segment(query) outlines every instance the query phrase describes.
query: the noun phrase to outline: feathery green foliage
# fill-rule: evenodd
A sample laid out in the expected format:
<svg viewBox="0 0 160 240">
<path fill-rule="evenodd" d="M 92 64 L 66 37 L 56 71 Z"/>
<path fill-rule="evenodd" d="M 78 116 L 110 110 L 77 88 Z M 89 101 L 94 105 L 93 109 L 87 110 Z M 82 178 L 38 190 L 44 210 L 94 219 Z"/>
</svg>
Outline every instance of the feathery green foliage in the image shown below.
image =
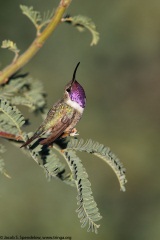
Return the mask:
<svg viewBox="0 0 160 240">
<path fill-rule="evenodd" d="M 79 15 L 78 16 L 74 16 L 74 17 L 67 16 L 64 18 L 63 19 L 64 22 L 66 22 L 70 23 L 74 26 L 80 31 L 82 32 L 83 31 L 86 29 L 88 29 L 92 35 L 92 40 L 90 45 L 92 46 L 97 44 L 99 40 L 99 32 L 96 31 L 96 27 L 93 21 L 89 18 L 85 16 Z"/>
<path fill-rule="evenodd" d="M 48 10 L 48 11 L 43 13 L 41 24 L 40 23 L 41 28 L 48 24 L 53 16 L 55 11 L 54 8 L 52 11 Z"/>
<path fill-rule="evenodd" d="M 70 149 L 78 151 L 82 151 L 93 154 L 102 159 L 112 168 L 116 175 L 119 181 L 121 190 L 124 191 L 125 191 L 125 186 L 124 186 L 127 181 L 125 175 L 125 170 L 122 164 L 118 158 L 113 154 L 109 148 L 104 146 L 104 145 L 97 142 L 92 141 L 91 139 L 87 141 L 86 140 L 85 144 L 83 139 L 77 140 L 79 139 L 71 139 L 67 146 L 67 149 Z"/>
<path fill-rule="evenodd" d="M 58 178 L 64 182 L 65 183 L 73 187 L 75 187 L 75 182 L 71 174 L 70 173 L 66 174 L 66 168 L 65 164 L 62 164 L 60 160 L 58 155 L 53 152 L 53 150 L 49 149 L 49 153 L 44 155 L 43 154 L 43 150 L 41 153 L 41 158 L 42 158 L 44 163 L 43 166 L 46 173 L 46 175 L 49 180 L 53 178 L 54 177 Z M 56 146 L 55 149 L 56 150 L 57 150 Z"/>
<path fill-rule="evenodd" d="M 65 150 L 65 156 L 68 162 L 68 164 L 71 170 L 73 177 L 75 180 L 76 185 L 78 193 L 77 200 L 78 200 L 77 204 L 79 205 L 78 209 L 76 210 L 78 213 L 78 217 L 80 218 L 80 222 L 82 223 L 81 227 L 85 227 L 87 224 L 89 225 L 88 230 L 97 233 L 97 229 L 98 229 L 100 225 L 96 224 L 95 222 L 100 220 L 103 217 L 101 217 L 95 201 L 92 195 L 91 184 L 88 179 L 88 175 L 81 161 L 76 155 L 74 151 L 70 150 Z"/>
<path fill-rule="evenodd" d="M 33 10 L 33 7 L 32 6 L 30 7 L 24 5 L 20 5 L 20 7 L 22 11 L 22 13 L 28 17 L 32 22 L 35 26 L 36 28 L 37 26 L 41 21 L 42 20 L 40 12 L 38 11 Z"/>
<path fill-rule="evenodd" d="M 44 158 L 45 162 L 44 165 L 43 165 L 46 171 L 47 176 L 50 180 L 53 177 L 57 177 L 60 173 L 64 171 L 65 167 L 60 161 L 58 157 L 54 152 L 50 150 L 50 154 L 46 155 L 45 156 L 45 160 Z"/>
<path fill-rule="evenodd" d="M 8 100 L 4 99 L 0 99 L 0 112 L 2 112 L 0 116 L 0 130 L 6 132 L 17 135 L 18 136 L 21 132 L 21 128 L 24 123 L 25 123 L 25 120 L 23 116 L 19 110 L 14 106 L 12 106 Z"/>
<path fill-rule="evenodd" d="M 46 102 L 43 86 L 43 85 L 40 81 L 36 80 L 34 80 L 30 77 L 26 76 L 28 77 L 16 77 L 10 80 L 8 84 L 6 84 L 0 87 L 0 98 L 5 98 L 11 102 L 11 104 L 16 105 L 22 105 L 27 107 L 32 111 L 34 111 L 45 108 Z"/>
<path fill-rule="evenodd" d="M 50 13 L 49 9 L 47 12 L 44 12 L 43 17 L 39 11 L 34 11 L 32 6 L 30 7 L 24 5 L 20 5 L 20 7 L 22 11 L 22 13 L 28 17 L 34 25 L 38 31 L 39 34 L 39 30 L 43 27 L 48 24 L 53 16 L 54 12 L 54 11 L 53 9 Z"/>
<path fill-rule="evenodd" d="M 48 180 L 50 180 L 53 178 L 57 178 L 59 179 L 68 185 L 73 186 L 75 186 L 75 182 L 70 173 L 66 174 L 65 164 L 62 164 L 58 156 L 53 150 L 53 149 L 44 146 L 38 145 L 39 146 L 35 146 L 34 149 L 27 147 L 28 149 L 28 151 L 31 156 L 39 166 L 43 168 L 45 173 Z M 26 142 L 30 136 L 31 137 L 34 134 L 32 133 L 28 133 L 30 134 L 23 133 L 23 137 Z M 59 148 L 55 147 L 55 151 L 56 150 Z"/>
<path fill-rule="evenodd" d="M 17 47 L 16 43 L 12 42 L 14 41 L 8 40 L 4 40 L 2 43 L 1 48 L 8 49 L 14 53 L 14 57 L 12 61 L 13 63 L 16 62 L 17 58 L 19 57 L 19 53 L 20 51 Z"/>
<path fill-rule="evenodd" d="M 18 54 L 20 50 L 18 49 L 16 43 L 12 42 L 14 41 L 8 40 L 4 40 L 2 43 L 2 44 L 1 48 L 5 48 L 8 49 L 16 54 Z"/>
<path fill-rule="evenodd" d="M 17 94 L 24 91 L 24 89 L 28 87 L 28 82 L 27 78 L 21 79 L 23 78 L 18 78 L 14 80 L 11 79 L 9 83 L 4 85 L 0 87 L 0 98 L 5 98 L 10 99 Z"/>
</svg>

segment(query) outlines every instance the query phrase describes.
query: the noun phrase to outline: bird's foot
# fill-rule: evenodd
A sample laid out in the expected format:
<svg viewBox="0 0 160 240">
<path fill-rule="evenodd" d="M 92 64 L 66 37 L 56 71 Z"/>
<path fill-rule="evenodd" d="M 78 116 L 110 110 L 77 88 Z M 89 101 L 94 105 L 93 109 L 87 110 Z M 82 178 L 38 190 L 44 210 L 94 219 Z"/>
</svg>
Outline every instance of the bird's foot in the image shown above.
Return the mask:
<svg viewBox="0 0 160 240">
<path fill-rule="evenodd" d="M 73 128 L 71 132 L 70 131 L 70 136 L 74 136 L 72 137 L 79 135 L 79 133 L 78 133 L 76 128 Z"/>
<path fill-rule="evenodd" d="M 69 136 L 76 136 L 80 134 L 78 133 L 76 128 L 73 128 L 72 130 L 68 132 L 64 132 L 62 136 L 61 137 L 61 138 L 65 138 Z"/>
</svg>

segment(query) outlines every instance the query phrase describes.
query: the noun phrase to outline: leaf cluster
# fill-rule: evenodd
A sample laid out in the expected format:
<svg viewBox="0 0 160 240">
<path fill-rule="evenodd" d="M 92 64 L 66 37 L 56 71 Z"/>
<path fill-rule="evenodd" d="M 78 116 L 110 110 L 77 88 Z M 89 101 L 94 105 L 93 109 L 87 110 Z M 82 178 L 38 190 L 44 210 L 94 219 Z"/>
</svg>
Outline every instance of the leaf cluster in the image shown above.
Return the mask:
<svg viewBox="0 0 160 240">
<path fill-rule="evenodd" d="M 88 175 L 81 161 L 77 156 L 74 151 L 68 150 L 65 151 L 65 156 L 68 162 L 68 164 L 72 172 L 75 183 L 77 188 L 78 194 L 77 199 L 77 203 L 79 206 L 77 210 L 76 211 L 78 214 L 79 219 L 80 217 L 81 226 L 82 228 L 89 224 L 87 232 L 91 231 L 97 233 L 97 229 L 98 229 L 100 225 L 96 224 L 95 222 L 100 220 L 102 218 L 97 207 L 97 205 L 92 195 L 91 184 L 89 180 L 88 179 Z"/>
<path fill-rule="evenodd" d="M 89 30 L 92 36 L 92 40 L 90 45 L 92 46 L 97 44 L 99 40 L 99 32 L 97 32 L 95 24 L 91 19 L 85 16 L 79 15 L 71 17 L 72 16 L 67 15 L 63 20 L 65 22 L 70 23 L 75 27 L 81 32 L 82 32 L 86 29 Z"/>
<path fill-rule="evenodd" d="M 21 128 L 22 126 L 25 122 L 25 120 L 23 116 L 19 110 L 14 106 L 13 106 L 5 99 L 0 99 L 0 112 L 1 110 L 0 119 L 0 131 L 3 132 L 16 135 L 17 137 L 21 132 Z"/>
<path fill-rule="evenodd" d="M 65 22 L 70 23 L 75 27 L 81 32 L 85 30 L 85 29 L 89 30 L 92 36 L 92 40 L 90 45 L 92 46 L 97 44 L 99 40 L 99 34 L 96 29 L 96 27 L 93 21 L 89 18 L 85 16 L 79 15 L 71 17 L 68 15 L 66 15 L 63 19 L 62 17 L 62 22 Z M 32 6 L 30 7 L 24 5 L 20 5 L 20 7 L 24 15 L 26 15 L 34 25 L 36 27 L 38 36 L 40 34 L 40 30 L 50 22 L 54 14 L 54 9 L 51 13 L 50 11 L 44 12 L 43 17 L 39 11 L 35 11 Z"/>
<path fill-rule="evenodd" d="M 41 82 L 37 80 L 33 80 L 31 77 L 25 76 L 26 74 L 23 76 L 12 76 L 7 84 L 3 84 L 0 88 L 0 99 L 4 98 L 8 100 L 9 100 L 12 105 L 20 105 L 28 107 L 30 111 L 36 111 L 44 108 L 46 104 L 45 94 L 43 88 L 43 86 Z"/>
<path fill-rule="evenodd" d="M 47 25 L 50 21 L 54 14 L 54 10 L 50 11 L 49 10 L 42 15 L 41 14 L 39 11 L 34 10 L 32 6 L 30 7 L 24 5 L 20 5 L 20 9 L 21 8 L 23 14 L 27 16 L 34 25 L 35 26 L 37 30 L 37 34 L 40 34 L 40 30 Z"/>
<path fill-rule="evenodd" d="M 14 41 L 9 40 L 5 40 L 2 42 L 2 46 L 0 47 L 5 48 L 6 48 L 15 53 L 18 53 L 19 52 L 19 48 L 18 50 L 16 43 L 12 42 Z"/>
<path fill-rule="evenodd" d="M 127 181 L 125 175 L 126 170 L 125 169 L 120 161 L 117 157 L 110 149 L 110 148 L 104 146 L 104 145 L 94 141 L 90 139 L 87 141 L 85 143 L 83 139 L 77 140 L 79 139 L 71 139 L 67 146 L 67 149 L 71 149 L 77 151 L 83 151 L 94 155 L 100 158 L 104 161 L 112 168 L 116 175 L 119 181 L 120 185 L 120 189 L 123 191 L 125 191 L 125 185 Z"/>
</svg>

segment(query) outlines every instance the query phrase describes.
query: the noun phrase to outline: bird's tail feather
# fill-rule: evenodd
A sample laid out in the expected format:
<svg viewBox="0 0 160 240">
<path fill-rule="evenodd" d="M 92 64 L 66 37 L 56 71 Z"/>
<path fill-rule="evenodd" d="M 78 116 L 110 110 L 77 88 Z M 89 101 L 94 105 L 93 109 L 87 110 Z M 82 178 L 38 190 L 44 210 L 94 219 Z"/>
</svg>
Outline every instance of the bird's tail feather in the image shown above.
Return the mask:
<svg viewBox="0 0 160 240">
<path fill-rule="evenodd" d="M 25 147 L 28 145 L 34 140 L 39 137 L 42 133 L 42 131 L 36 131 L 38 132 L 34 132 L 36 133 L 24 143 L 20 148 Z"/>
</svg>

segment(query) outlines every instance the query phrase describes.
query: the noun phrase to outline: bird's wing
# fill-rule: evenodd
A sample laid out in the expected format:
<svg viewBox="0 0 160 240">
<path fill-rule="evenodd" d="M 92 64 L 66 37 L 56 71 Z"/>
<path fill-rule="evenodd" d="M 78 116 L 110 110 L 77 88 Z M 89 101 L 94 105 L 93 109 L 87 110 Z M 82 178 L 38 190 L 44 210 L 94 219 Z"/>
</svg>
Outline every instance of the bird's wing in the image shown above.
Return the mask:
<svg viewBox="0 0 160 240">
<path fill-rule="evenodd" d="M 24 147 L 31 143 L 34 140 L 47 132 L 51 132 L 50 136 L 40 142 L 40 144 L 45 145 L 50 143 L 57 139 L 65 130 L 71 123 L 73 118 L 75 114 L 74 109 L 69 106 L 63 105 L 65 104 L 61 101 L 60 101 L 53 105 L 53 106 L 48 113 L 46 118 L 39 128 L 38 129 L 30 139 L 27 139 L 29 140 L 20 147 Z"/>
<path fill-rule="evenodd" d="M 47 117 L 46 118 L 37 130 L 32 137 L 27 140 L 20 148 L 25 147 L 37 138 L 39 137 L 46 132 L 51 129 L 51 126 L 49 125 L 54 125 L 54 119 L 56 123 L 56 121 L 57 117 L 53 117 L 56 115 L 56 110 L 57 106 L 61 106 L 62 102 L 62 100 L 60 100 L 54 104 L 47 114 Z M 49 119 L 52 119 L 50 122 Z M 45 125 L 49 124 L 48 125 L 48 126 Z M 51 122 L 52 120 L 53 122 Z"/>
<path fill-rule="evenodd" d="M 32 137 L 27 140 L 20 148 L 25 147 L 29 144 L 34 140 L 40 136 L 41 134 L 42 136 L 43 131 L 37 130 Z"/>
<path fill-rule="evenodd" d="M 61 136 L 66 129 L 71 123 L 73 118 L 74 118 L 74 113 L 71 118 L 71 115 L 69 118 L 66 114 L 63 118 L 61 118 L 59 122 L 55 125 L 54 126 L 51 131 L 51 135 L 47 138 L 41 141 L 40 144 L 45 145 L 47 145 L 51 143 L 57 139 L 57 138 Z"/>
</svg>

